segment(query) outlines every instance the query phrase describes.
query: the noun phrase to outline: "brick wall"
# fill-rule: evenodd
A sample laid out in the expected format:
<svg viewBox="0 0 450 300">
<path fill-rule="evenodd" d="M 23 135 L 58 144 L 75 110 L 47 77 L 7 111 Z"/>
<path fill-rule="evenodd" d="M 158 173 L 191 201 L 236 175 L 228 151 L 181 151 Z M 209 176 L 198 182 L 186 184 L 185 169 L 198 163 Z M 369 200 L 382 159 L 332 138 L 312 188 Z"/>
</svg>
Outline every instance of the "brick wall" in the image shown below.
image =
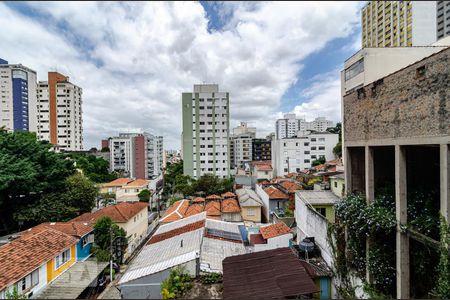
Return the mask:
<svg viewBox="0 0 450 300">
<path fill-rule="evenodd" d="M 448 48 L 407 67 L 351 93 L 344 96 L 344 135 L 345 141 L 359 141 L 375 139 L 421 137 L 426 137 L 450 135 L 450 48 Z"/>
</svg>

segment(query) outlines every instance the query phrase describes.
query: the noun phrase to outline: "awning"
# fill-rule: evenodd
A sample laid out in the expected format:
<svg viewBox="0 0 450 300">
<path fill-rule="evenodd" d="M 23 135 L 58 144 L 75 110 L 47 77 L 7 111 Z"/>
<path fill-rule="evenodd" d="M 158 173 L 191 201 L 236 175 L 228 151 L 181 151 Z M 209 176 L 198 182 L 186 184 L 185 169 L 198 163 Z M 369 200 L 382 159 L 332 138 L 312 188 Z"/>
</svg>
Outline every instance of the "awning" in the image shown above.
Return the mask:
<svg viewBox="0 0 450 300">
<path fill-rule="evenodd" d="M 77 262 L 52 282 L 37 295 L 37 298 L 42 299 L 76 299 L 85 289 L 91 285 L 91 284 L 105 268 L 108 264 L 108 262 L 97 262 L 95 258 L 91 258 L 82 262 Z"/>
</svg>

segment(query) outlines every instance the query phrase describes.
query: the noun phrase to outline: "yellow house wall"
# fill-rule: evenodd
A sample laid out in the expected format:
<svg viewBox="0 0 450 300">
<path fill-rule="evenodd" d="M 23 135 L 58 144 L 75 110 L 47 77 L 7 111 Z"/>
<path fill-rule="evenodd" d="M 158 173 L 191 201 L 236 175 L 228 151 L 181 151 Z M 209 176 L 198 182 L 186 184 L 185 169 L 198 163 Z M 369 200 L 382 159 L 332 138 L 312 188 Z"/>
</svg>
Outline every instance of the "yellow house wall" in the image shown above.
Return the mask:
<svg viewBox="0 0 450 300">
<path fill-rule="evenodd" d="M 69 268 L 74 264 L 76 260 L 76 256 L 75 249 L 76 245 L 72 245 L 70 249 L 71 249 L 70 260 L 65 263 L 55 270 L 55 258 L 54 258 L 47 262 L 47 283 L 49 283 L 56 278 L 56 277 Z"/>
<path fill-rule="evenodd" d="M 241 214 L 244 221 L 252 221 L 258 223 L 262 222 L 261 221 L 261 207 L 241 207 Z M 247 214 L 249 208 L 254 210 L 254 215 L 250 216 Z"/>
</svg>

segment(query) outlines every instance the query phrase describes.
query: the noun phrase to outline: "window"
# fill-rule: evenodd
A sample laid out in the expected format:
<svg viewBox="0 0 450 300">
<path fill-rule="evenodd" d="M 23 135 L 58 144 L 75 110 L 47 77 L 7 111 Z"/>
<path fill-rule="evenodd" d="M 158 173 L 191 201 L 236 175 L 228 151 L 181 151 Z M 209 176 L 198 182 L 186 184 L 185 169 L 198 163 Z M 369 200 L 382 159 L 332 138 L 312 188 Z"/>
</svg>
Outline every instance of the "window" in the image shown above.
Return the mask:
<svg viewBox="0 0 450 300">
<path fill-rule="evenodd" d="M 311 142 L 316 142 L 316 138 L 311 138 Z"/>
<path fill-rule="evenodd" d="M 66 250 L 55 258 L 56 269 L 63 265 L 64 264 L 68 261 L 70 260 L 71 252 L 71 251 L 72 250 L 68 249 Z"/>
<path fill-rule="evenodd" d="M 316 209 L 322 216 L 326 217 L 326 208 L 316 208 Z"/>
<path fill-rule="evenodd" d="M 416 69 L 416 79 L 419 79 L 425 77 L 426 71 L 425 66 L 422 66 Z"/>
<path fill-rule="evenodd" d="M 337 182 L 334 182 L 334 187 L 337 188 Z"/>
<path fill-rule="evenodd" d="M 347 81 L 351 79 L 364 71 L 364 59 L 360 59 L 360 60 L 351 65 L 350 67 L 345 70 L 345 81 Z"/>
<path fill-rule="evenodd" d="M 325 147 L 323 146 L 319 146 L 318 150 L 325 150 Z"/>
<path fill-rule="evenodd" d="M 255 209 L 253 208 L 248 208 L 247 211 L 247 216 L 255 216 Z"/>
</svg>

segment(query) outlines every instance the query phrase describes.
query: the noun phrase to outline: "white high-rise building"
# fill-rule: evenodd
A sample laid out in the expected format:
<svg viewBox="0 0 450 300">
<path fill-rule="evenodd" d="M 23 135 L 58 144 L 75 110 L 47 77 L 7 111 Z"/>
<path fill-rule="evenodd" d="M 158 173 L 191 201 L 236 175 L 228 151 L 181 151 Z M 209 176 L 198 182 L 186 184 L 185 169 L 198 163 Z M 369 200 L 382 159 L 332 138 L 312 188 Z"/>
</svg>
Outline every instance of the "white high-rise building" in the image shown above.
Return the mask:
<svg viewBox="0 0 450 300">
<path fill-rule="evenodd" d="M 229 92 L 219 92 L 219 86 L 215 84 L 194 85 L 194 92 L 182 93 L 182 110 L 183 124 L 182 141 L 184 174 L 197 178 L 205 174 L 212 174 L 222 178 L 230 177 L 229 123 Z"/>
<path fill-rule="evenodd" d="M 143 179 L 152 179 L 157 177 L 162 173 L 163 165 L 163 136 L 155 136 L 145 132 L 143 133 L 120 133 L 118 137 L 113 137 L 109 139 L 110 157 L 110 168 L 112 171 L 121 172 L 126 176 Z"/>
<path fill-rule="evenodd" d="M 3 127 L 7 130 L 12 131 L 12 130 L 37 132 L 37 110 L 36 103 L 37 99 L 36 92 L 37 81 L 36 76 L 36 72 L 20 64 L 9 64 L 7 61 L 0 59 L 0 128 Z"/>
<path fill-rule="evenodd" d="M 272 165 L 274 173 L 274 176 L 282 176 L 292 172 L 298 172 L 302 170 L 310 168 L 313 161 L 323 156 L 327 161 L 334 159 L 333 149 L 338 142 L 339 138 L 338 134 L 335 134 L 324 132 L 318 133 L 308 133 L 297 137 L 293 137 L 275 140 L 272 140 Z"/>
<path fill-rule="evenodd" d="M 67 76 L 54 72 L 48 72 L 48 81 L 40 81 L 37 90 L 37 112 L 38 134 L 39 139 L 46 140 L 64 150 L 83 150 L 82 89 L 70 82 Z"/>
<path fill-rule="evenodd" d="M 290 138 L 296 136 L 298 131 L 304 132 L 307 130 L 311 130 L 320 132 L 324 132 L 328 128 L 334 126 L 332 121 L 326 120 L 326 117 L 317 117 L 314 121 L 308 122 L 303 118 L 298 119 L 294 113 L 288 113 L 290 114 L 285 114 L 283 119 L 278 119 L 276 122 L 275 135 L 276 139 Z"/>
</svg>

